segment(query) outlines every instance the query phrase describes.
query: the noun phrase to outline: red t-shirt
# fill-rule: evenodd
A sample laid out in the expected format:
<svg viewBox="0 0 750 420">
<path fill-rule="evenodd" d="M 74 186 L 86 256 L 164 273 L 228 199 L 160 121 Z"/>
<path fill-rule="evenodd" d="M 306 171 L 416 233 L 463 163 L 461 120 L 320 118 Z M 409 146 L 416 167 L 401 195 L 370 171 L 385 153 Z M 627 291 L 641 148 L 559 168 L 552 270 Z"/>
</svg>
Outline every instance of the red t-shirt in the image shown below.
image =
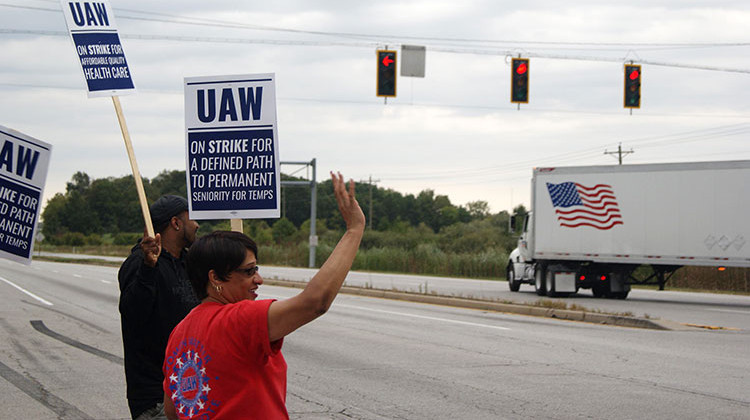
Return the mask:
<svg viewBox="0 0 750 420">
<path fill-rule="evenodd" d="M 163 385 L 164 390 L 171 398 L 179 419 L 288 419 L 285 403 L 287 366 L 281 351 L 283 339 L 270 344 L 268 328 L 268 310 L 273 300 L 246 301 L 224 305 L 212 302 L 205 302 L 193 309 L 175 328 L 169 337 L 163 369 L 165 378 Z"/>
</svg>

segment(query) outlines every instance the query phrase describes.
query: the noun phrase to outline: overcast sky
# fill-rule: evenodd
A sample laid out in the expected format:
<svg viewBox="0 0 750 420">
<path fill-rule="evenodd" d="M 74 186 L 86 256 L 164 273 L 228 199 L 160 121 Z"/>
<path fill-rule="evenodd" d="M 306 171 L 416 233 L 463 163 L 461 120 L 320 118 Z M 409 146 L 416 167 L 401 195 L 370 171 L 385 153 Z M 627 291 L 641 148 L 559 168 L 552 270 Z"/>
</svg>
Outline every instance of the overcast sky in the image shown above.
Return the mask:
<svg viewBox="0 0 750 420">
<path fill-rule="evenodd" d="M 142 175 L 151 179 L 163 170 L 185 169 L 183 77 L 275 72 L 280 160 L 305 161 L 317 158 L 319 180 L 335 169 L 358 181 L 371 178 L 381 187 L 414 194 L 429 188 L 460 205 L 479 200 L 487 201 L 495 213 L 529 201 L 529 182 L 533 167 L 617 164 L 617 157 L 609 154 L 622 143 L 625 164 L 750 159 L 750 41 L 747 30 L 750 20 L 750 2 L 703 0 L 647 1 L 353 1 L 279 1 L 109 0 L 138 93 L 120 97 Z M 111 98 L 88 99 L 81 70 L 57 0 L 0 0 L 0 124 L 54 145 L 44 198 L 63 191 L 74 172 L 83 170 L 93 178 L 128 176 L 130 168 Z M 385 101 L 375 96 L 375 50 L 386 47 L 399 50 L 402 44 L 427 46 L 425 78 L 399 78 L 397 97 Z M 519 108 L 510 102 L 510 55 L 530 57 L 530 102 Z M 642 104 L 631 113 L 623 107 L 623 64 L 631 60 L 642 65 Z M 292 173 L 300 168 L 281 165 L 282 172 Z"/>
</svg>

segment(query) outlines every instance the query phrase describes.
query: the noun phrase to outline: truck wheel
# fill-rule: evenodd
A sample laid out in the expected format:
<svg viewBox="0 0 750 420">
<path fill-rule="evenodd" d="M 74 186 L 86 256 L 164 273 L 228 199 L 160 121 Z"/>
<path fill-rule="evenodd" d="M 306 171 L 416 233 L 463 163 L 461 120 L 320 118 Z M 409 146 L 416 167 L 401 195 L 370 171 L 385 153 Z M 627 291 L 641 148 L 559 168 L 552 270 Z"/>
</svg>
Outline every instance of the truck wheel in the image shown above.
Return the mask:
<svg viewBox="0 0 750 420">
<path fill-rule="evenodd" d="M 520 286 L 521 282 L 515 278 L 514 267 L 513 269 L 512 263 L 509 263 L 507 270 L 507 279 L 510 291 L 516 292 L 519 291 Z"/>
<path fill-rule="evenodd" d="M 547 294 L 546 287 L 546 282 L 545 278 L 546 276 L 546 267 L 538 265 L 535 270 L 535 283 L 536 294 L 539 296 L 544 296 Z"/>
<path fill-rule="evenodd" d="M 606 292 L 604 286 L 602 285 L 596 285 L 596 284 L 592 286 L 592 293 L 595 298 L 600 298 L 604 296 Z"/>
</svg>

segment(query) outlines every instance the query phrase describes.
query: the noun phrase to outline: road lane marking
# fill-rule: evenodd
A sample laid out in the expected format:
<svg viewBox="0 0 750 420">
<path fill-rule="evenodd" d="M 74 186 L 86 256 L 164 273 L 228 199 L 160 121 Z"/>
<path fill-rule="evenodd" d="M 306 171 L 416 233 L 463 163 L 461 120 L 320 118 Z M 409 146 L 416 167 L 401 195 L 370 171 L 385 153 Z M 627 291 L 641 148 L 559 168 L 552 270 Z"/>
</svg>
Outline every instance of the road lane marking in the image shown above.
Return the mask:
<svg viewBox="0 0 750 420">
<path fill-rule="evenodd" d="M 35 299 L 44 304 L 49 306 L 53 306 L 53 303 L 50 302 L 28 291 L 8 280 L 0 276 L 0 280 L 16 288 L 22 292 Z"/>
<path fill-rule="evenodd" d="M 735 313 L 747 315 L 750 315 L 750 311 L 742 310 L 738 310 L 720 309 L 716 309 L 708 308 L 707 311 L 711 311 L 729 313 Z"/>
<path fill-rule="evenodd" d="M 405 313 L 401 312 L 383 310 L 367 308 L 356 306 L 337 303 L 331 306 L 332 308 L 341 307 L 381 313 L 409 317 L 457 324 L 481 327 L 486 328 L 502 330 L 511 330 L 511 328 L 504 327 L 484 324 L 450 319 Z M 286 299 L 289 297 L 274 296 L 264 295 L 263 298 Z"/>
<path fill-rule="evenodd" d="M 73 276 L 79 278 L 83 278 L 83 276 L 79 274 L 73 274 Z"/>
<path fill-rule="evenodd" d="M 462 321 L 451 319 L 420 315 L 406 313 L 393 311 L 374 309 L 342 304 L 336 304 L 332 307 L 342 307 L 387 314 L 423 319 L 457 324 L 481 327 L 502 330 L 510 330 L 510 328 L 498 326 L 484 324 L 472 322 Z"/>
</svg>

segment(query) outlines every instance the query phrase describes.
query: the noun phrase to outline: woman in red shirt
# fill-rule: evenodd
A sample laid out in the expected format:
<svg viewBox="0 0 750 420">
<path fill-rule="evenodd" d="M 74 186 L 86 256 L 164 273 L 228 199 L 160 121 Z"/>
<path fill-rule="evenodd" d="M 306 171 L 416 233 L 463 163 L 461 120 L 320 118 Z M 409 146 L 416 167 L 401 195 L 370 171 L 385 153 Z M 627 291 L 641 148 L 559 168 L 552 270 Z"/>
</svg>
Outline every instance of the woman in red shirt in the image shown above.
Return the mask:
<svg viewBox="0 0 750 420">
<path fill-rule="evenodd" d="M 326 262 L 298 295 L 284 300 L 256 300 L 258 287 L 264 282 L 258 273 L 256 244 L 245 235 L 237 232 L 217 232 L 201 237 L 192 245 L 187 258 L 188 274 L 192 285 L 202 303 L 190 312 L 170 335 L 164 365 L 165 411 L 169 419 L 236 419 L 241 418 L 288 419 L 285 403 L 287 366 L 280 351 L 285 336 L 325 313 L 339 291 L 355 257 L 365 226 L 365 218 L 355 197 L 353 181 L 349 181 L 348 190 L 342 176 L 331 173 L 334 191 L 340 211 L 348 228 Z"/>
</svg>

